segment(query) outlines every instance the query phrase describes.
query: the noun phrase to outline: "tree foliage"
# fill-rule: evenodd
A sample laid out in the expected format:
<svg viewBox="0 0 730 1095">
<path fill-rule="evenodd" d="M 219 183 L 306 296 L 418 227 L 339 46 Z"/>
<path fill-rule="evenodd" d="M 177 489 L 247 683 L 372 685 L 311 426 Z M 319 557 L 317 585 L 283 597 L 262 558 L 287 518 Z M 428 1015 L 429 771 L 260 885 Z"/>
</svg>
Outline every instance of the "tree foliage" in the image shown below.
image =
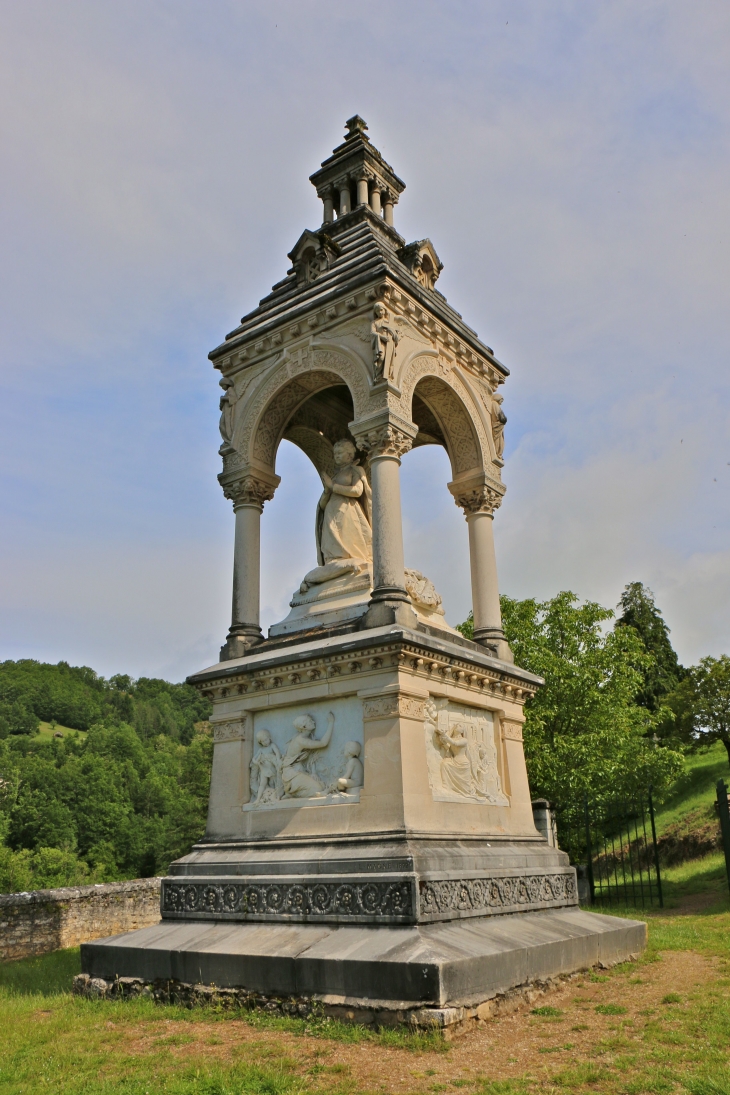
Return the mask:
<svg viewBox="0 0 730 1095">
<path fill-rule="evenodd" d="M 659 712 L 667 696 L 675 690 L 685 674 L 669 638 L 669 629 L 655 603 L 653 593 L 640 582 L 631 582 L 625 588 L 620 599 L 621 614 L 616 622 L 616 627 L 632 627 L 640 637 L 644 650 L 650 657 L 641 670 L 642 682 L 636 694 L 636 702 L 655 714 Z"/>
<path fill-rule="evenodd" d="M 205 829 L 212 747 L 207 720 L 211 705 L 192 688 L 159 680 L 118 677 L 107 682 L 88 669 L 23 662 L 0 665 L 0 693 L 46 720 L 68 726 L 85 722 L 89 731 L 57 739 L 10 731 L 0 742 L 0 891 L 153 875 L 189 850 Z"/>
<path fill-rule="evenodd" d="M 651 659 L 633 627 L 606 627 L 614 613 L 594 602 L 580 603 L 572 592 L 562 592 L 548 601 L 501 599 L 504 629 L 518 665 L 542 677 L 546 683 L 526 705 L 525 750 L 532 795 L 545 797 L 566 810 L 582 800 L 584 792 L 597 800 L 631 794 L 652 784 L 658 792 L 667 787 L 681 770 L 682 755 L 674 749 L 656 746 L 652 735 L 657 716 L 635 701 Z"/>
<path fill-rule="evenodd" d="M 720 741 L 724 744 L 730 762 L 730 657 L 726 654 L 717 659 L 709 656 L 702 659 L 699 664 L 690 670 L 686 691 L 692 694 L 687 706 L 692 713 L 693 730 L 698 741 L 702 744 Z"/>
</svg>

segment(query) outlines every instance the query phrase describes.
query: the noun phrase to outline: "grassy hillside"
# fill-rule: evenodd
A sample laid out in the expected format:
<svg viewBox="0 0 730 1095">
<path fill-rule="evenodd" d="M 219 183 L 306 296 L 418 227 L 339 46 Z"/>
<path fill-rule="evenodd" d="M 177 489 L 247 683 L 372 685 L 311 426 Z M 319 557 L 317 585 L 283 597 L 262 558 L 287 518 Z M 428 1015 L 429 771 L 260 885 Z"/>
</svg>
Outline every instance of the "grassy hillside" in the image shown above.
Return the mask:
<svg viewBox="0 0 730 1095">
<path fill-rule="evenodd" d="M 730 783 L 730 770 L 724 745 L 718 743 L 704 751 L 686 757 L 685 771 L 658 811 L 656 819 L 658 842 L 662 861 L 666 866 L 679 864 L 721 851 L 719 820 L 715 805 L 717 781 L 721 778 Z"/>
</svg>

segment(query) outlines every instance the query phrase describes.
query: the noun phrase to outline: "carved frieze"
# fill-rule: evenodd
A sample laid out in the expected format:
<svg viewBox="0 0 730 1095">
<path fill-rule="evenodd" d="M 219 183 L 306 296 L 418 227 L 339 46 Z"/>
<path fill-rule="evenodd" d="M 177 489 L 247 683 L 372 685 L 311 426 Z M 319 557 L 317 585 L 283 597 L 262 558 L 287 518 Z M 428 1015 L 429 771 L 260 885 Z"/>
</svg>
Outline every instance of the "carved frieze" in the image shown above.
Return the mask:
<svg viewBox="0 0 730 1095">
<path fill-rule="evenodd" d="M 574 871 L 570 869 L 565 872 L 548 874 L 543 873 L 520 876 L 498 876 L 453 880 L 421 881 L 420 886 L 421 914 L 458 914 L 485 915 L 516 911 L 577 904 L 577 895 Z"/>
<path fill-rule="evenodd" d="M 501 719 L 501 727 L 502 739 L 523 742 L 523 724 L 519 721 L 507 719 Z"/>
<path fill-rule="evenodd" d="M 385 695 L 372 697 L 363 700 L 363 719 L 368 720 L 402 716 L 417 719 L 424 718 L 425 700 L 420 698 L 401 693 L 390 693 Z"/>
<path fill-rule="evenodd" d="M 360 918 L 394 920 L 413 920 L 414 885 L 410 879 L 394 882 L 366 881 L 361 883 L 321 881 L 300 884 L 231 882 L 226 884 L 174 883 L 164 880 L 162 892 L 162 916 L 244 920 L 250 918 L 264 920 L 290 920 L 306 916 L 309 920 L 323 919 Z"/>
<path fill-rule="evenodd" d="M 246 739 L 247 733 L 247 728 L 248 718 L 246 716 L 239 718 L 216 722 L 213 725 L 213 737 L 215 744 L 220 743 Z"/>
</svg>

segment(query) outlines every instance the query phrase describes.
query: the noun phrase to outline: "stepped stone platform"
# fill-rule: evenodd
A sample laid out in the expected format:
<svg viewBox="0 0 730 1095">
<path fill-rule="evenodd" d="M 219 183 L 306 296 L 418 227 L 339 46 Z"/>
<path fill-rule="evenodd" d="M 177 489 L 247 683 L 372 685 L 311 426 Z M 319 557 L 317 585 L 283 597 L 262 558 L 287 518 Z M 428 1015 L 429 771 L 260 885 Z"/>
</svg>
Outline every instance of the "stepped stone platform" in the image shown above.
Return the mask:
<svg viewBox="0 0 730 1095">
<path fill-rule="evenodd" d="M 169 980 L 192 984 L 237 987 L 267 995 L 321 999 L 348 1007 L 407 1011 L 416 1008 L 474 1007 L 512 989 L 598 965 L 609 966 L 642 952 L 646 941 L 645 923 L 586 912 L 573 908 L 433 924 L 383 927 L 323 924 L 163 923 L 134 932 L 82 945 L 82 967 L 93 978 L 137 977 L 147 983 Z"/>
</svg>

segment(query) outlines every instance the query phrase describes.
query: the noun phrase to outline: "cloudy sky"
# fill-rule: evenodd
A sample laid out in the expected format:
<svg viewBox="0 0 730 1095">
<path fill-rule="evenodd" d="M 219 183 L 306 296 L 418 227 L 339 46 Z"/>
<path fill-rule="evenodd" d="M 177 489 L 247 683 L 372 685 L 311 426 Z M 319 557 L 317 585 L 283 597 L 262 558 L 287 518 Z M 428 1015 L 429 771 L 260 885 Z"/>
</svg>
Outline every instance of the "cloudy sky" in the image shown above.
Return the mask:
<svg viewBox="0 0 730 1095">
<path fill-rule="evenodd" d="M 438 286 L 512 371 L 505 388 L 507 497 L 495 523 L 501 586 L 511 596 L 545 598 L 564 588 L 613 607 L 627 581 L 641 580 L 653 588 L 683 662 L 730 650 L 730 306 L 730 6 L 723 0 L 550 0 L 393 0 L 385 5 L 317 0 L 1 0 L 0 5 L 0 658 L 29 657 L 176 679 L 214 660 L 229 623 L 233 516 L 218 487 L 217 379 L 206 354 L 282 275 L 301 230 L 319 226 L 321 208 L 307 177 L 340 140 L 346 117 L 363 114 L 372 139 L 408 185 L 396 212 L 396 226 L 408 240 L 430 236 L 445 266 Z M 407 562 L 433 577 L 453 624 L 470 608 L 466 527 L 444 485 L 450 475 L 444 451 L 428 448 L 406 456 L 402 471 Z M 282 485 L 264 515 L 263 624 L 283 617 L 291 592 L 314 560 L 312 515 L 320 484 L 301 453 L 284 443 L 277 459 Z"/>
</svg>

